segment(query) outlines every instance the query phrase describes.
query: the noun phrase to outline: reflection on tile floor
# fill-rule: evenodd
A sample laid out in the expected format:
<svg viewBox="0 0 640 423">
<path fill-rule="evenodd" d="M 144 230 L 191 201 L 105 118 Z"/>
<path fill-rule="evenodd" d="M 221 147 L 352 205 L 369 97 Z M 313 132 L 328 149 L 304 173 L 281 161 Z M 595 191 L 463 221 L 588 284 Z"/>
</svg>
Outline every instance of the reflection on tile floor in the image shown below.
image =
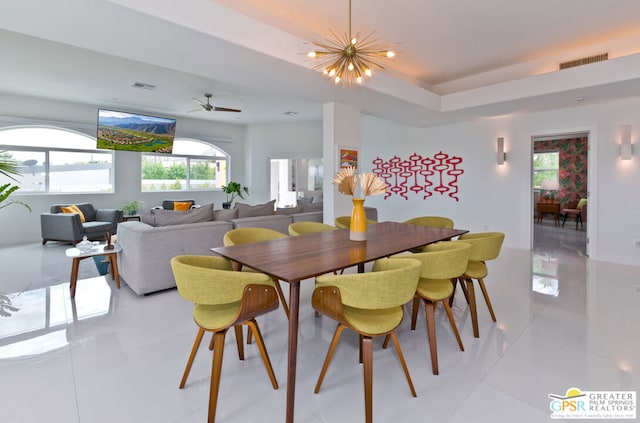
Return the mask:
<svg viewBox="0 0 640 423">
<path fill-rule="evenodd" d="M 574 386 L 586 390 L 637 390 L 640 382 L 640 268 L 592 261 L 585 258 L 584 231 L 537 224 L 534 251 L 503 249 L 500 258 L 490 263 L 487 284 L 499 322 L 493 323 L 481 298 L 479 302 L 480 339 L 473 338 L 469 311 L 462 295 L 457 297 L 453 309 L 466 350 L 460 353 L 442 308 L 437 311 L 437 323 L 440 376 L 431 373 L 423 314 L 415 332 L 410 332 L 407 317 L 397 332 L 419 397 L 411 397 L 393 349 L 383 350 L 377 340 L 374 355 L 374 417 L 376 422 L 541 422 L 550 420 L 548 393 L 561 393 Z M 0 390 L 3 422 L 137 422 L 205 422 L 212 354 L 204 348 L 198 354 L 185 390 L 177 387 L 196 332 L 191 305 L 182 300 L 175 289 L 139 298 L 125 285 L 118 291 L 109 276 L 99 276 L 91 259 L 82 262 L 75 301 L 69 299 L 70 260 L 64 256 L 65 245 L 48 244 L 0 248 L 0 267 L 4 270 L 0 290 Z M 328 318 L 316 318 L 309 304 L 312 281 L 302 284 L 297 394 L 295 415 L 297 422 L 364 422 L 362 376 L 357 353 L 357 336 L 344 334 L 319 394 L 312 391 L 335 326 Z M 281 389 L 272 390 L 255 344 L 246 348 L 246 361 L 237 361 L 233 336 L 228 336 L 217 417 L 219 422 L 281 422 L 285 420 L 286 380 L 286 320 L 282 312 L 273 312 L 259 320 Z"/>
</svg>

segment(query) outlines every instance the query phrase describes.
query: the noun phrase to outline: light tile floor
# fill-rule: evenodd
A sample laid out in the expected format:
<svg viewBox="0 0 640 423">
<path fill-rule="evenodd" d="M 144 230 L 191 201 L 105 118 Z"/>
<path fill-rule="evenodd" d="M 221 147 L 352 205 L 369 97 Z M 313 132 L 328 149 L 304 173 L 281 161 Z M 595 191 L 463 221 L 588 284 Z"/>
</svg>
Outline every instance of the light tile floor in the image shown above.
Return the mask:
<svg viewBox="0 0 640 423">
<path fill-rule="evenodd" d="M 419 397 L 411 397 L 393 349 L 383 350 L 377 340 L 374 355 L 374 418 L 376 422 L 550 422 L 549 393 L 564 394 L 570 386 L 588 390 L 638 390 L 640 378 L 640 267 L 622 266 L 588 260 L 584 255 L 585 231 L 577 231 L 570 225 L 560 229 L 546 222 L 536 226 L 535 247 L 531 252 L 504 248 L 499 258 L 489 264 L 487 283 L 499 322 L 493 323 L 483 302 L 479 297 L 480 339 L 473 339 L 468 309 L 462 295 L 457 297 L 453 308 L 466 350 L 460 353 L 442 309 L 437 310 L 437 323 L 440 376 L 431 375 L 423 312 L 415 332 L 409 330 L 407 317 L 398 333 Z M 185 388 L 179 391 L 178 384 L 196 332 L 191 305 L 179 297 L 175 289 L 139 298 L 125 285 L 118 291 L 110 278 L 99 276 L 92 260 L 83 260 L 75 301 L 70 300 L 68 286 L 71 261 L 63 255 L 66 246 L 53 243 L 0 248 L 0 375 L 1 421 L 5 423 L 58 422 L 108 423 L 119 422 L 152 423 L 205 422 L 212 354 L 202 347 Z M 350 333 L 344 334 L 319 395 L 312 392 L 335 326 L 327 317 L 316 318 L 309 304 L 313 282 L 303 283 L 295 422 L 324 423 L 364 421 L 362 375 L 357 352 L 357 337 Z M 238 361 L 232 334 L 227 338 L 217 422 L 284 422 L 286 383 L 286 319 L 279 310 L 259 320 L 281 389 L 272 390 L 255 344 L 246 349 L 246 361 Z"/>
</svg>

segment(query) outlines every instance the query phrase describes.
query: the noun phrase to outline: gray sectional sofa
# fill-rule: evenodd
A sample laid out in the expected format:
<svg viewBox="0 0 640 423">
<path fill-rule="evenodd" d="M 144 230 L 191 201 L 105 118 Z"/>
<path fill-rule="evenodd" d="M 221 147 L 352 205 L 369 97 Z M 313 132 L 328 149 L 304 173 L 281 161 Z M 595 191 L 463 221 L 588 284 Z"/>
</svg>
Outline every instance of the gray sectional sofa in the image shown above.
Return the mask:
<svg viewBox="0 0 640 423">
<path fill-rule="evenodd" d="M 142 215 L 140 222 L 134 221 L 123 222 L 118 225 L 117 243 L 123 248 L 118 254 L 118 264 L 120 277 L 135 292 L 140 295 L 175 287 L 175 283 L 170 264 L 171 258 L 178 255 L 207 255 L 214 254 L 209 250 L 214 247 L 222 246 L 224 234 L 231 229 L 245 227 L 260 227 L 272 229 L 287 234 L 289 223 L 301 221 L 315 221 L 322 222 L 323 216 L 322 211 L 295 212 L 288 214 L 274 214 L 272 201 L 266 205 L 250 206 L 238 204 L 234 210 L 214 210 L 212 204 L 206 205 L 184 212 L 169 210 L 152 210 Z"/>
</svg>

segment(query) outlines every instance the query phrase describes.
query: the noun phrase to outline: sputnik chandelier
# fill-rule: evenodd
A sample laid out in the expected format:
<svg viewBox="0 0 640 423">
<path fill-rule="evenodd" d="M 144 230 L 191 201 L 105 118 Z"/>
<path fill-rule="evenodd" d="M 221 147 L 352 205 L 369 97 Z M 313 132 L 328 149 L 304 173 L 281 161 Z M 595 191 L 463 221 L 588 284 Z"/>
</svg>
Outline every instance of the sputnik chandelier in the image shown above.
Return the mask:
<svg viewBox="0 0 640 423">
<path fill-rule="evenodd" d="M 359 32 L 352 38 L 351 29 L 351 0 L 349 0 L 349 33 L 339 35 L 329 30 L 335 39 L 327 39 L 325 43 L 312 43 L 318 48 L 308 53 L 308 57 L 320 59 L 320 62 L 313 69 L 322 69 L 323 73 L 333 80 L 337 84 L 341 83 L 350 86 L 355 83 L 362 84 L 364 79 L 373 75 L 372 67 L 384 71 L 384 67 L 376 62 L 375 58 L 393 58 L 395 53 L 377 44 L 377 40 L 371 38 L 375 31 L 361 38 Z"/>
</svg>

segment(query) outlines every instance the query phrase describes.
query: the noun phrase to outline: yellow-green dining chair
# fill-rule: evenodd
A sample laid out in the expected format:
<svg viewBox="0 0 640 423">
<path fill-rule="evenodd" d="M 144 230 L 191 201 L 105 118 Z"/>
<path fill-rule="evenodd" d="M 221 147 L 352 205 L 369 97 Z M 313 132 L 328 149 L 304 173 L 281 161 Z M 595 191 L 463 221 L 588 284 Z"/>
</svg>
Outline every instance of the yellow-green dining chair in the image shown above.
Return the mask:
<svg viewBox="0 0 640 423">
<path fill-rule="evenodd" d="M 461 351 L 465 351 L 448 300 L 454 293 L 454 285 L 452 281 L 461 276 L 467 268 L 471 246 L 462 242 L 455 242 L 442 242 L 425 246 L 423 252 L 411 254 L 409 257 L 420 261 L 422 265 L 420 278 L 412 304 L 412 316 L 411 329 L 415 330 L 419 305 L 421 300 L 424 304 L 427 331 L 433 374 L 439 375 L 437 352 L 435 313 L 438 302 L 443 304 L 459 347 Z M 393 256 L 393 259 L 406 257 L 407 255 Z"/>
<path fill-rule="evenodd" d="M 184 371 L 179 387 L 184 388 L 193 362 L 205 332 L 213 332 L 213 360 L 211 374 L 208 414 L 208 423 L 214 423 L 220 382 L 225 338 L 228 329 L 233 326 L 236 334 L 237 347 L 240 360 L 244 360 L 241 325 L 247 325 L 254 336 L 273 388 L 277 389 L 278 385 L 256 318 L 279 307 L 278 299 L 274 284 L 269 276 L 255 272 L 238 272 L 233 270 L 230 262 L 224 258 L 209 256 L 176 256 L 170 261 L 179 294 L 184 299 L 194 303 L 193 317 L 199 329 Z"/>
<path fill-rule="evenodd" d="M 440 216 L 422 216 L 409 219 L 403 222 L 404 223 L 422 226 L 437 227 L 435 228 L 454 229 L 454 223 L 452 219 L 446 217 Z M 411 252 L 416 253 L 421 252 L 424 247 L 419 247 L 410 250 Z"/>
<path fill-rule="evenodd" d="M 277 231 L 266 228 L 238 228 L 226 232 L 223 238 L 223 244 L 226 246 L 230 246 L 247 244 L 277 239 L 286 238 L 287 235 Z M 274 283 L 284 311 L 288 319 L 289 317 L 289 308 L 281 287 L 278 281 L 274 279 Z M 237 265 L 237 270 L 243 269 L 241 265 Z M 254 269 L 245 269 L 250 271 L 254 271 Z"/>
<path fill-rule="evenodd" d="M 301 222 L 297 222 L 291 223 L 288 227 L 288 232 L 290 236 L 295 236 L 307 234 L 320 232 L 337 230 L 338 228 L 330 225 L 318 222 L 308 221 Z"/>
<path fill-rule="evenodd" d="M 471 249 L 468 266 L 463 276 L 459 279 L 468 304 L 470 308 L 474 337 L 479 338 L 478 319 L 473 280 L 477 280 L 482 292 L 493 322 L 496 322 L 496 318 L 488 293 L 484 280 L 488 274 L 488 268 L 485 262 L 496 259 L 499 256 L 505 236 L 503 232 L 485 232 L 481 233 L 469 233 L 461 235 L 457 240 L 471 244 Z M 462 281 L 466 281 L 466 290 Z"/>
<path fill-rule="evenodd" d="M 438 216 L 420 216 L 404 221 L 404 223 L 418 225 L 423 226 L 427 226 L 439 228 L 452 229 L 454 228 L 454 223 L 452 219 L 446 217 Z"/>
<path fill-rule="evenodd" d="M 336 228 L 342 229 L 346 228 L 350 228 L 350 224 L 351 216 L 339 216 L 334 219 L 334 221 Z M 370 219 L 366 219 L 366 221 L 367 225 L 379 223 L 377 221 Z"/>
<path fill-rule="evenodd" d="M 418 260 L 408 259 L 382 259 L 375 261 L 372 272 L 340 275 L 324 275 L 316 278 L 316 286 L 312 295 L 312 305 L 315 310 L 337 321 L 337 326 L 315 388 L 315 393 L 318 393 L 342 332 L 347 327 L 360 335 L 360 361 L 363 365 L 364 378 L 365 422 L 371 423 L 373 418 L 372 405 L 372 364 L 373 358 L 372 341 L 373 337 L 389 335 L 392 339 L 412 395 L 417 396 L 395 332 L 404 317 L 403 305 L 410 301 L 415 292 L 422 267 Z"/>
</svg>

